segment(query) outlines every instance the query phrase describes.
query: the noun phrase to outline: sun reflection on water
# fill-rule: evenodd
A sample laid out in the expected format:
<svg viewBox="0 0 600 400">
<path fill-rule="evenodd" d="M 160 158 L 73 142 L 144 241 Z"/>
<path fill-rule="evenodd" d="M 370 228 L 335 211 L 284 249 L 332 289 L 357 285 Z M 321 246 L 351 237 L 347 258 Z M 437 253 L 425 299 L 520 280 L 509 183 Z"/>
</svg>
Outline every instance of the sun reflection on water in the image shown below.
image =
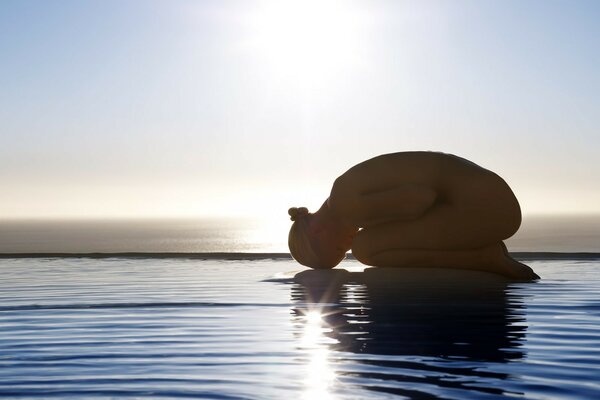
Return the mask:
<svg viewBox="0 0 600 400">
<path fill-rule="evenodd" d="M 328 346 L 332 339 L 327 337 L 325 333 L 332 331 L 323 319 L 323 315 L 319 309 L 315 309 L 307 312 L 304 316 L 304 328 L 300 343 L 301 348 L 307 351 L 308 358 L 308 362 L 306 366 L 306 375 L 304 380 L 305 390 L 303 394 L 303 398 L 308 399 L 334 399 L 335 397 L 331 392 L 331 388 L 335 381 L 336 375 L 330 359 L 331 357 L 331 352 Z"/>
</svg>

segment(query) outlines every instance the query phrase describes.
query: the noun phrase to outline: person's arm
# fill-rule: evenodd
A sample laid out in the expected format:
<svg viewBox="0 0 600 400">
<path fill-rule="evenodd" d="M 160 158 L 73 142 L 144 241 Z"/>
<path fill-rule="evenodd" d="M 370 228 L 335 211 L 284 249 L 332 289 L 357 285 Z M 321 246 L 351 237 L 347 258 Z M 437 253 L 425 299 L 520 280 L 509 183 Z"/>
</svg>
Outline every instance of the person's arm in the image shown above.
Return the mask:
<svg viewBox="0 0 600 400">
<path fill-rule="evenodd" d="M 354 166 L 335 180 L 330 197 L 330 207 L 340 218 L 356 226 L 362 227 L 382 223 L 391 220 L 407 220 L 419 218 L 433 205 L 439 196 L 434 190 L 438 177 L 442 174 L 441 163 L 442 156 L 436 153 L 422 152 L 411 152 L 407 153 L 394 153 L 378 156 Z"/>
<path fill-rule="evenodd" d="M 417 184 L 404 184 L 388 189 L 359 195 L 358 207 L 356 217 L 361 223 L 361 228 L 391 221 L 414 220 L 419 218 L 423 215 L 435 204 L 437 198 L 437 194 L 432 188 Z"/>
<path fill-rule="evenodd" d="M 371 192 L 359 193 L 352 188 L 342 185 L 337 182 L 334 186 L 329 202 L 332 211 L 343 220 L 355 226 L 363 228 L 391 221 L 408 220 L 417 219 L 426 213 L 434 204 L 438 196 L 436 192 L 430 187 L 418 184 L 402 184 Z"/>
</svg>

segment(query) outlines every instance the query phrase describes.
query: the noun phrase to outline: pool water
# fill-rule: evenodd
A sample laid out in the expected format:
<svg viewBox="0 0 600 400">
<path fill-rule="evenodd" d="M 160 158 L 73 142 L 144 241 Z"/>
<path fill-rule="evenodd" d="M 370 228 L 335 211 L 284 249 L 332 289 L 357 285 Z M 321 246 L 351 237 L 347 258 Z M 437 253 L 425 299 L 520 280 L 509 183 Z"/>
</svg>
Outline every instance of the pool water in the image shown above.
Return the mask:
<svg viewBox="0 0 600 400">
<path fill-rule="evenodd" d="M 499 399 L 508 396 L 530 399 L 600 399 L 600 260 L 573 261 L 527 261 L 543 279 L 536 283 L 509 283 L 493 275 L 469 271 L 365 269 L 354 261 L 344 261 L 343 270 L 330 272 L 306 271 L 290 260 L 90 259 L 0 259 L 0 396 L 28 398 L 128 398 L 279 399 L 291 398 L 324 399 L 409 398 L 424 399 Z"/>
</svg>

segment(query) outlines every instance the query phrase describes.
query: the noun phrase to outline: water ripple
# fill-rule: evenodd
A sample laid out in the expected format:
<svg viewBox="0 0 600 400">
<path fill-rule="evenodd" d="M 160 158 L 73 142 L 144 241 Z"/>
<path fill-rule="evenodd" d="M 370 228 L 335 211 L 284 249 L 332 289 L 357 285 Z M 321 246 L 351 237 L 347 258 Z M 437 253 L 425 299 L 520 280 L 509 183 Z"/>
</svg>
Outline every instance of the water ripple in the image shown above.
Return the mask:
<svg viewBox="0 0 600 400">
<path fill-rule="evenodd" d="M 268 399 L 295 398 L 356 398 L 499 399 L 509 396 L 531 399 L 600 399 L 600 278 L 598 261 L 535 261 L 535 267 L 544 279 L 538 284 L 513 284 L 481 277 L 476 286 L 450 274 L 441 282 L 371 271 L 368 276 L 347 274 L 344 279 L 318 277 L 296 283 L 293 272 L 298 266 L 286 260 L 180 260 L 58 259 L 0 260 L 0 396 L 27 398 L 147 398 Z"/>
</svg>

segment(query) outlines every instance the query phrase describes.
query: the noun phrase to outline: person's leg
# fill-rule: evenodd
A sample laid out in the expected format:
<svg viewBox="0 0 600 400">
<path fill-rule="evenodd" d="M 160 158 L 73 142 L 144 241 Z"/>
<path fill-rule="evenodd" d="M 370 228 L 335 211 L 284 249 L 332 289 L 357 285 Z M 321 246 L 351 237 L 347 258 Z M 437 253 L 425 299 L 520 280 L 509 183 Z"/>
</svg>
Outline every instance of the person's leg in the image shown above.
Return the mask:
<svg viewBox="0 0 600 400">
<path fill-rule="evenodd" d="M 431 267 L 476 270 L 495 273 L 515 279 L 529 280 L 540 279 L 531 268 L 512 259 L 507 253 L 503 243 L 498 243 L 484 248 L 469 250 L 425 250 L 403 249 L 388 249 L 364 257 L 360 254 L 354 254 L 358 260 L 368 265 L 382 267 Z"/>
<path fill-rule="evenodd" d="M 419 218 L 412 220 L 397 220 L 367 227 L 358 232 L 353 242 L 353 252 L 368 254 L 379 252 L 388 249 L 464 250 L 481 248 L 501 241 L 511 236 L 518 228 L 520 221 L 520 212 L 517 205 L 507 204 L 496 197 L 490 194 L 488 198 L 471 198 L 467 193 L 464 198 L 457 201 L 436 203 Z"/>
</svg>

